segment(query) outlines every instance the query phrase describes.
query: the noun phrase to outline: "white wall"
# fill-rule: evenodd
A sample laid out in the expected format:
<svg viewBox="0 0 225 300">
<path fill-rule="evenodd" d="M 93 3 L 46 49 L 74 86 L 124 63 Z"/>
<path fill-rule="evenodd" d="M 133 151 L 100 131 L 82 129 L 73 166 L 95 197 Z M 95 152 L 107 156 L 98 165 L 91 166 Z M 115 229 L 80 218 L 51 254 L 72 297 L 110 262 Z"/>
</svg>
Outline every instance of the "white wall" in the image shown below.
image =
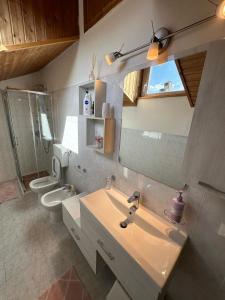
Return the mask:
<svg viewBox="0 0 225 300">
<path fill-rule="evenodd" d="M 122 127 L 125 128 L 153 131 L 171 134 L 175 135 L 188 136 L 190 128 L 194 110 L 194 108 L 190 107 L 187 97 L 183 96 L 184 97 L 171 97 L 152 99 L 139 99 L 136 107 L 123 107 L 122 120 Z"/>
<path fill-rule="evenodd" d="M 6 80 L 0 81 L 0 89 L 3 89 L 7 87 L 13 88 L 24 89 L 31 89 L 35 86 L 42 83 L 41 77 L 40 76 L 40 72 L 36 72 L 27 75 L 21 76 Z"/>
</svg>

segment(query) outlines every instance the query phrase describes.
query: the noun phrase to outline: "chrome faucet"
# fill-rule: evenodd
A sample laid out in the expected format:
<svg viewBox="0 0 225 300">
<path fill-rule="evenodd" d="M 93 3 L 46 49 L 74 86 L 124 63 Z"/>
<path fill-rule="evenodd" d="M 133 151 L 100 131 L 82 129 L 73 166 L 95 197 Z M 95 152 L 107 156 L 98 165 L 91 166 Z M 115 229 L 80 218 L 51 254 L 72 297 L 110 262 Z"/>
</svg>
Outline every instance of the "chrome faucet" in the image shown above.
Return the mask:
<svg viewBox="0 0 225 300">
<path fill-rule="evenodd" d="M 127 201 L 128 201 L 128 203 L 136 202 L 136 204 L 130 208 L 135 207 L 137 208 L 135 209 L 138 209 L 140 201 L 140 192 L 136 191 L 135 191 L 132 196 L 129 197 Z"/>
<path fill-rule="evenodd" d="M 129 208 L 129 214 L 128 216 L 124 221 L 120 222 L 120 226 L 121 228 L 125 228 L 129 225 L 128 224 L 133 222 L 133 218 L 135 213 L 139 206 L 140 198 L 140 193 L 141 192 L 135 191 L 132 196 L 129 197 L 127 201 L 129 202 L 127 203 L 137 202 Z"/>
</svg>

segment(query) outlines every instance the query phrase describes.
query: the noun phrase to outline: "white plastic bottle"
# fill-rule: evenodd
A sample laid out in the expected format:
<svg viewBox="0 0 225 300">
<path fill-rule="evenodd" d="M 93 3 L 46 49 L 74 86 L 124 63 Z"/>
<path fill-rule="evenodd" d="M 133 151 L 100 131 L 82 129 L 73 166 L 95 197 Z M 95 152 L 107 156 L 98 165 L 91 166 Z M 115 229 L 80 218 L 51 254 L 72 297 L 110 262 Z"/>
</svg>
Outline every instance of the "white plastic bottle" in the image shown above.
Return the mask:
<svg viewBox="0 0 225 300">
<path fill-rule="evenodd" d="M 83 115 L 90 116 L 91 114 L 91 108 L 92 104 L 91 97 L 89 91 L 86 91 L 86 92 L 83 102 Z"/>
</svg>

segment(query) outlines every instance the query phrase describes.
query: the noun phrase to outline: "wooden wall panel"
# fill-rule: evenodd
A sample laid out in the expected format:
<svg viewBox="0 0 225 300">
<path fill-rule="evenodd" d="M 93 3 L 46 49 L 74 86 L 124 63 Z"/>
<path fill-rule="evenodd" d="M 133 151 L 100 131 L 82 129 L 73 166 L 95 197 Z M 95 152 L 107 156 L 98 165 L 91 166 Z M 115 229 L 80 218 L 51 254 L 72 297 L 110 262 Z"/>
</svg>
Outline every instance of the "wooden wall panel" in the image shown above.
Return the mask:
<svg viewBox="0 0 225 300">
<path fill-rule="evenodd" d="M 115 6 L 120 2 L 122 1 L 120 0 L 83 0 L 83 4 L 84 22 L 84 31 L 86 31 L 90 28 L 95 24 L 105 15 Z"/>
</svg>

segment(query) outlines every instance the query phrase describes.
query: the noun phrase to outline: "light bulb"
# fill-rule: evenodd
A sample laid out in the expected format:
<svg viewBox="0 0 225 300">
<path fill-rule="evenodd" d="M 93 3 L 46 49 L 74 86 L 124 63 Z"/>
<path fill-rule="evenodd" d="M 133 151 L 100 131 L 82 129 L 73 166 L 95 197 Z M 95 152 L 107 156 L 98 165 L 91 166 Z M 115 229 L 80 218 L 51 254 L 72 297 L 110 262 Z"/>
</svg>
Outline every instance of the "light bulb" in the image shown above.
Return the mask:
<svg viewBox="0 0 225 300">
<path fill-rule="evenodd" d="M 216 12 L 217 17 L 222 18 L 220 19 L 225 19 L 225 0 L 223 0 L 218 6 Z"/>
<path fill-rule="evenodd" d="M 154 42 L 150 44 L 147 55 L 147 59 L 150 60 L 154 60 L 158 58 L 159 52 L 159 46 L 157 42 Z"/>
<path fill-rule="evenodd" d="M 115 57 L 114 53 L 110 53 L 105 55 L 105 60 L 108 65 L 110 65 L 115 61 Z"/>
</svg>

